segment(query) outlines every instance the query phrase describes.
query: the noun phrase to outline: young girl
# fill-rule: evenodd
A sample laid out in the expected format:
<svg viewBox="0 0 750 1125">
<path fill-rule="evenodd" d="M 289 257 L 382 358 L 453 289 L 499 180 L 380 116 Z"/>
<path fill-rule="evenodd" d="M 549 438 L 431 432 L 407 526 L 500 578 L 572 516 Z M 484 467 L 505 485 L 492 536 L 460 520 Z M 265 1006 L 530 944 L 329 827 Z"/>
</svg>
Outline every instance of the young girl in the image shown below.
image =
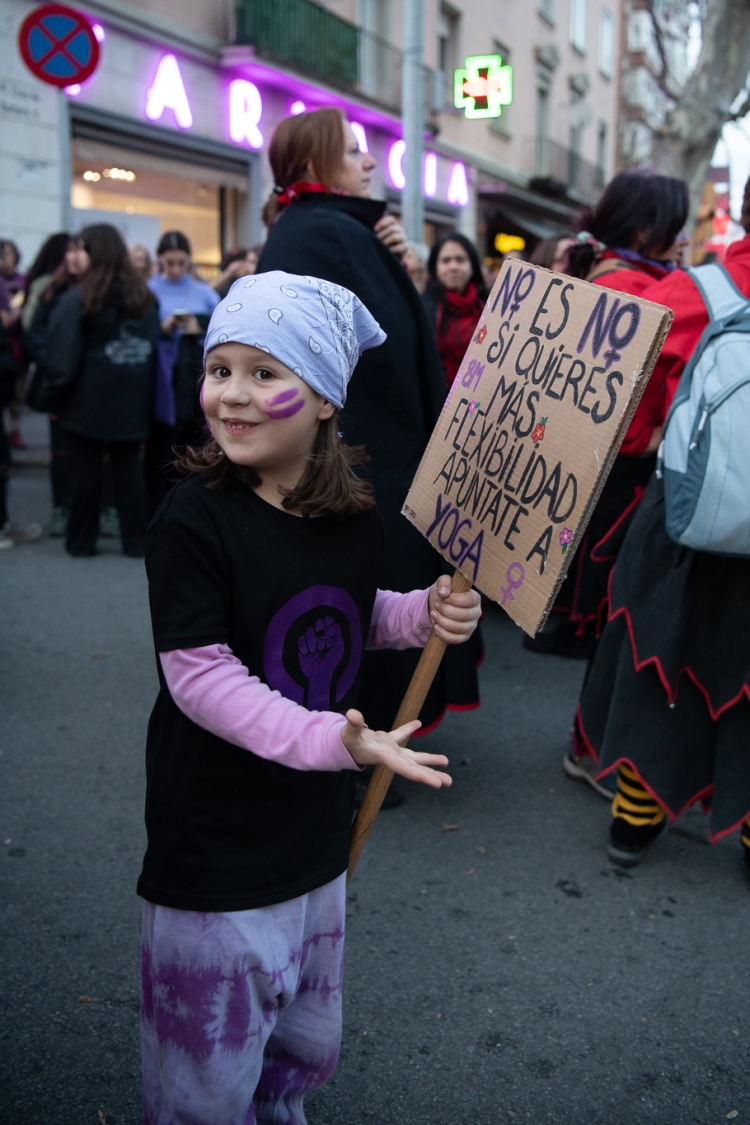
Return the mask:
<svg viewBox="0 0 750 1125">
<path fill-rule="evenodd" d="M 420 725 L 413 721 L 390 733 L 370 731 L 355 708 L 363 649 L 423 647 L 432 628 L 450 644 L 470 637 L 481 613 L 477 593 L 453 594 L 445 577 L 428 590 L 399 594 L 376 590 L 384 537 L 369 489 L 352 471 L 363 454 L 340 443 L 338 416 L 353 369 L 362 351 L 381 344 L 385 334 L 350 290 L 313 278 L 273 272 L 237 281 L 212 316 L 206 339 L 202 403 L 213 440 L 201 450 L 189 450 L 180 467 L 193 472 L 167 496 L 149 530 L 147 553 L 151 608 L 161 687 L 147 735 L 147 849 L 138 889 L 144 902 L 142 1019 L 144 1120 L 148 1125 L 250 1125 L 256 1121 L 304 1125 L 303 1094 L 320 1086 L 335 1069 L 340 1042 L 345 883 L 355 778 L 360 767 L 374 762 L 435 788 L 450 784 L 446 758 L 399 747 Z"/>
</svg>

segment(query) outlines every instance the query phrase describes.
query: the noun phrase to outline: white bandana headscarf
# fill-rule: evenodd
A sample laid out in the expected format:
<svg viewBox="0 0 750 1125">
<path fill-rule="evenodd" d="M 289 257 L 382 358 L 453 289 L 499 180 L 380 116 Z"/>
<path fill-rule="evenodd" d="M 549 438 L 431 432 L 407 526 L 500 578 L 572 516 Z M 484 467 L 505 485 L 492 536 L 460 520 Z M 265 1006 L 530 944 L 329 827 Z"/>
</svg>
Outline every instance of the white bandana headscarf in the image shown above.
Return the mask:
<svg viewBox="0 0 750 1125">
<path fill-rule="evenodd" d="M 275 357 L 297 374 L 311 388 L 340 409 L 345 403 L 347 385 L 361 353 L 384 342 L 386 335 L 356 295 L 346 288 L 317 278 L 273 271 L 238 280 L 213 312 L 205 338 L 204 356 L 218 344 L 233 342 L 254 346 Z"/>
</svg>

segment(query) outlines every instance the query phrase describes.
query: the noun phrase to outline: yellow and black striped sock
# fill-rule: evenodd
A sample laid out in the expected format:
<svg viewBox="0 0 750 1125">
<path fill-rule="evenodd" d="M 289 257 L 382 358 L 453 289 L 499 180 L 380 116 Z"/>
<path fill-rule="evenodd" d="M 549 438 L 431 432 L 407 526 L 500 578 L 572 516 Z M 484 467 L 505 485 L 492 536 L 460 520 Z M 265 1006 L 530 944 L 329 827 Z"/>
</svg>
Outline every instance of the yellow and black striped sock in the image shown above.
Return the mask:
<svg viewBox="0 0 750 1125">
<path fill-rule="evenodd" d="M 742 824 L 741 837 L 741 843 L 745 851 L 746 856 L 750 857 L 750 817 Z"/>
<path fill-rule="evenodd" d="M 623 820 L 633 827 L 643 828 L 660 824 L 666 815 L 658 803 L 648 792 L 641 783 L 635 771 L 628 764 L 621 764 L 618 769 L 617 791 L 612 803 L 612 813 L 614 817 Z M 750 828 L 748 828 L 748 845 L 750 848 Z"/>
</svg>

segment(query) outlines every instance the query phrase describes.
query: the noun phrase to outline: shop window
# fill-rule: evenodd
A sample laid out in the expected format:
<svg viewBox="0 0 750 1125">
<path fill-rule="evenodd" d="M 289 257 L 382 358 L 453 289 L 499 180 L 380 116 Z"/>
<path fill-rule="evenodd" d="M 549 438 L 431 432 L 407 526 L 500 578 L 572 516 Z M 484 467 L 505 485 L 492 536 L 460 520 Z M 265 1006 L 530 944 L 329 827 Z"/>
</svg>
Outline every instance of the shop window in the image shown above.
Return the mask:
<svg viewBox="0 0 750 1125">
<path fill-rule="evenodd" d="M 606 8 L 602 8 L 600 15 L 599 34 L 599 70 L 603 77 L 608 79 L 612 78 L 613 66 L 614 20 L 612 13 Z"/>
<path fill-rule="evenodd" d="M 440 8 L 438 27 L 438 58 L 439 70 L 444 74 L 444 105 L 453 105 L 453 78 L 454 72 L 458 67 L 463 65 L 460 55 L 460 14 L 447 4 L 442 4 Z"/>
<path fill-rule="evenodd" d="M 583 54 L 586 48 L 586 19 L 587 15 L 586 8 L 586 0 L 571 0 L 570 31 L 570 41 L 572 46 L 579 52 Z"/>
<path fill-rule="evenodd" d="M 166 157 L 161 157 L 82 139 L 73 139 L 71 199 L 74 223 L 79 227 L 91 222 L 110 222 L 118 227 L 129 244 L 141 242 L 153 253 L 161 234 L 170 229 L 182 230 L 191 242 L 195 265 L 205 277 L 217 272 L 223 248 L 242 242 L 240 229 L 249 186 L 246 176 Z"/>
</svg>

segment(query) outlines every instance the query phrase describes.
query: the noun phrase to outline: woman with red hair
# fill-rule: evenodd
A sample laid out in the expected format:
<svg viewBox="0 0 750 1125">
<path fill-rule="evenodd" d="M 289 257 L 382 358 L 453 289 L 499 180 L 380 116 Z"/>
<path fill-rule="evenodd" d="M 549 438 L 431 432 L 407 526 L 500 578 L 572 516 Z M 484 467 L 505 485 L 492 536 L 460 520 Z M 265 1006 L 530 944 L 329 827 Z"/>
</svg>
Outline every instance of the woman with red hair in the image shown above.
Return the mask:
<svg viewBox="0 0 750 1125">
<path fill-rule="evenodd" d="M 276 185 L 263 213 L 270 232 L 258 265 L 258 273 L 274 270 L 319 277 L 353 290 L 388 334 L 385 343 L 362 356 L 353 375 L 341 427 L 347 444 L 364 445 L 370 458 L 364 473 L 372 482 L 385 529 L 386 545 L 379 579 L 381 587 L 402 592 L 434 583 L 443 563 L 424 537 L 401 515 L 403 502 L 446 397 L 445 378 L 434 338 L 419 295 L 398 256 L 407 249 L 401 224 L 385 213 L 386 203 L 370 199 L 370 182 L 375 160 L 361 148 L 352 128 L 338 109 L 325 109 L 284 119 L 273 134 L 268 154 Z M 371 724 L 389 729 L 418 660 L 418 653 L 404 652 L 367 652 L 363 667 L 363 707 Z M 465 710 L 479 705 L 476 667 L 482 641 L 473 641 L 448 654 L 432 686 L 421 715 L 424 730 L 439 722 L 446 707 Z"/>
</svg>

